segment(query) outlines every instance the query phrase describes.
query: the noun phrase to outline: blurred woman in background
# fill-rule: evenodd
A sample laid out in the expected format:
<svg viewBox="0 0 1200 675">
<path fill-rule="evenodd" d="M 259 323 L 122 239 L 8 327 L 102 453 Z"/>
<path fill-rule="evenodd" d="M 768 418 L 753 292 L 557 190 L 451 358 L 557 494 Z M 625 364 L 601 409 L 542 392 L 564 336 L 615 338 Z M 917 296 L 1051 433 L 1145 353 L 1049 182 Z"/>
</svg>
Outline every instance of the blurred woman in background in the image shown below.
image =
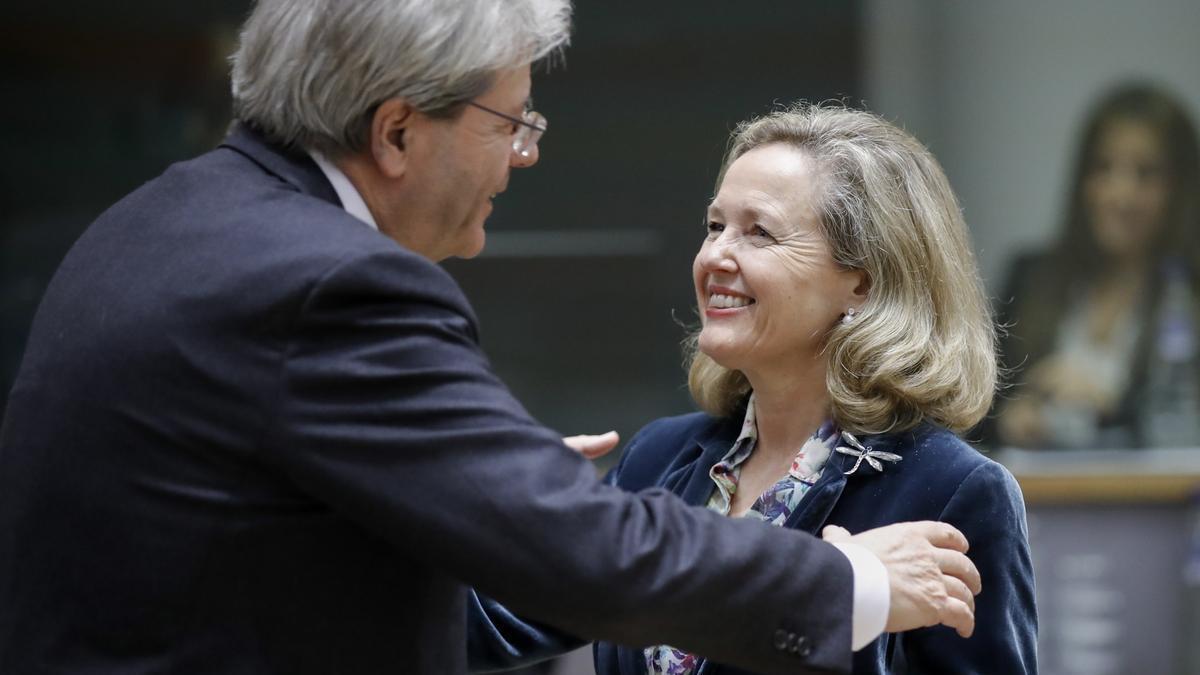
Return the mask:
<svg viewBox="0 0 1200 675">
<path fill-rule="evenodd" d="M 1012 370 L 1015 385 L 998 406 L 996 425 L 1000 444 L 1040 448 L 1096 448 L 1152 445 L 1193 446 L 1200 442 L 1200 364 L 1196 353 L 1197 315 L 1196 275 L 1198 214 L 1198 155 L 1196 134 L 1180 103 L 1162 90 L 1133 83 L 1114 90 L 1097 104 L 1085 125 L 1072 181 L 1066 224 L 1057 243 L 1047 252 L 1020 258 L 1014 266 L 997 314 L 1008 332 L 1001 341 L 1002 365 Z"/>
</svg>

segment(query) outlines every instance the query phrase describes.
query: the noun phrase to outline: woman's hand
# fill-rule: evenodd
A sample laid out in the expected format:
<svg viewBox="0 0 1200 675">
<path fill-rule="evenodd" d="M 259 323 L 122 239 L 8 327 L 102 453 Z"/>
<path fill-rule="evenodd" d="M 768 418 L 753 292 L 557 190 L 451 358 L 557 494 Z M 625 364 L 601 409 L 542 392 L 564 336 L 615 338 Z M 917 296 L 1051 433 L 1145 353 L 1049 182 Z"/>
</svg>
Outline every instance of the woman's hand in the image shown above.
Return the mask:
<svg viewBox="0 0 1200 675">
<path fill-rule="evenodd" d="M 595 459 L 605 455 L 617 446 L 619 440 L 619 436 L 616 431 L 611 431 L 598 435 L 579 435 L 564 437 L 562 442 L 588 459 Z"/>
</svg>

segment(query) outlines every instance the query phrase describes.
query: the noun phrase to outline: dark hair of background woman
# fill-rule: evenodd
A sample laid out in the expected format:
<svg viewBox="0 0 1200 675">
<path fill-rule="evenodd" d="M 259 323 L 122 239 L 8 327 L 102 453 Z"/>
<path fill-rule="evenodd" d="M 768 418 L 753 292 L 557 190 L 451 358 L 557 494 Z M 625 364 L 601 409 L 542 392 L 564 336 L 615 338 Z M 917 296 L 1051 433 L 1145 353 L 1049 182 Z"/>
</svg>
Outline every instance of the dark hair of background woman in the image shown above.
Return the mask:
<svg viewBox="0 0 1200 675">
<path fill-rule="evenodd" d="M 1151 130 L 1157 138 L 1166 155 L 1169 198 L 1167 221 L 1150 249 L 1151 260 L 1158 260 L 1170 248 L 1180 251 L 1194 251 L 1200 220 L 1197 191 L 1200 187 L 1200 160 L 1196 132 L 1182 105 L 1170 94 L 1152 85 L 1141 83 L 1131 83 L 1115 87 L 1096 104 L 1089 115 L 1081 136 L 1070 185 L 1070 199 L 1065 226 L 1053 253 L 1051 267 L 1058 270 L 1066 287 L 1071 280 L 1089 280 L 1104 273 L 1104 253 L 1098 243 L 1088 222 L 1084 201 L 1084 184 L 1097 159 L 1096 154 L 1103 135 L 1117 122 L 1135 122 Z"/>
</svg>

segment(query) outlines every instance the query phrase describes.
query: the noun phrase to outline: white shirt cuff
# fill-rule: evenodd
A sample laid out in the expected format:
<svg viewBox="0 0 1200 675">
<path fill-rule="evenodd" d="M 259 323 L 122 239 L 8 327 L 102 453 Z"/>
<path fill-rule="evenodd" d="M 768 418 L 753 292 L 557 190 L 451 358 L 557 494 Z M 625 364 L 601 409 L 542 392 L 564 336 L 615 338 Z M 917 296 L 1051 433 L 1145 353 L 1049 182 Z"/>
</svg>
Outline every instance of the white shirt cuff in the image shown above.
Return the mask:
<svg viewBox="0 0 1200 675">
<path fill-rule="evenodd" d="M 852 651 L 858 651 L 883 634 L 890 609 L 890 589 L 887 569 L 874 553 L 859 544 L 844 542 L 832 544 L 846 556 L 852 567 L 853 578 Z"/>
</svg>

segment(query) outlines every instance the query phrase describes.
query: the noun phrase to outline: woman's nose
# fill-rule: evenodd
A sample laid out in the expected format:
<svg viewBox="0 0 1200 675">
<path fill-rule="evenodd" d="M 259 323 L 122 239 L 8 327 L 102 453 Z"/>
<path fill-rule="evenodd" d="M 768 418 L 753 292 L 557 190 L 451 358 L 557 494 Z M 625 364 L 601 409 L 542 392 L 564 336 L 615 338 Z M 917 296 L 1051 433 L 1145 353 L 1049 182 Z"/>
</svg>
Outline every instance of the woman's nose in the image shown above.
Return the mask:
<svg viewBox="0 0 1200 675">
<path fill-rule="evenodd" d="M 723 234 L 715 239 L 705 241 L 698 255 L 699 262 L 704 269 L 711 271 L 736 272 L 737 264 L 732 244 Z"/>
<path fill-rule="evenodd" d="M 1134 200 L 1143 188 L 1143 181 L 1139 167 L 1122 164 L 1115 166 L 1102 176 L 1103 194 L 1108 206 L 1117 207 L 1124 206 Z"/>
</svg>

